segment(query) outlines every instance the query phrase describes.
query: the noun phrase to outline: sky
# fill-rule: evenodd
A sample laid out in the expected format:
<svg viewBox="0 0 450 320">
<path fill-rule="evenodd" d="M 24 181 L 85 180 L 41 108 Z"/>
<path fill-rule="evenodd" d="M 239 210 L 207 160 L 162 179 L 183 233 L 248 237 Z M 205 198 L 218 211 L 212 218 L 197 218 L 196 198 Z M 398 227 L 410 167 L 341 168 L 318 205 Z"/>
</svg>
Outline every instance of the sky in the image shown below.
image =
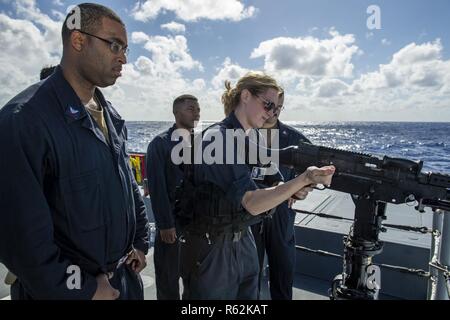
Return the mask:
<svg viewBox="0 0 450 320">
<path fill-rule="evenodd" d="M 174 98 L 185 93 L 193 94 L 199 98 L 202 120 L 221 120 L 224 116 L 220 99 L 226 79 L 234 83 L 248 71 L 262 71 L 272 76 L 284 87 L 286 94 L 285 108 L 281 115 L 280 120 L 308 122 L 337 121 L 427 121 L 450 122 L 450 0 L 405 0 L 387 1 L 343 0 L 339 1 L 311 0 L 251 0 L 247 1 L 229 0 L 101 0 L 97 2 L 113 9 L 126 23 L 130 54 L 122 75 L 114 86 L 104 89 L 106 96 L 127 121 L 141 120 L 168 121 L 173 119 L 171 104 Z M 39 71 L 43 66 L 56 64 L 60 61 L 62 50 L 60 30 L 68 8 L 79 3 L 66 0 L 0 0 L 0 107 L 24 89 L 38 80 Z"/>
</svg>

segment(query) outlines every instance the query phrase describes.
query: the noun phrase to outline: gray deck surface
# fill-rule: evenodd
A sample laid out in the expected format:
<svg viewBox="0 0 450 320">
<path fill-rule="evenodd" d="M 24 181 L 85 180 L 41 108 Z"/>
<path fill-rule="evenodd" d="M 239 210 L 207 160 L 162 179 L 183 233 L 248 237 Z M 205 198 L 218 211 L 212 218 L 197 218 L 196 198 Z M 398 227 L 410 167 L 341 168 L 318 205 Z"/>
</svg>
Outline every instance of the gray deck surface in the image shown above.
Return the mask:
<svg viewBox="0 0 450 320">
<path fill-rule="evenodd" d="M 294 283 L 294 299 L 303 300 L 318 300 L 329 299 L 327 294 L 331 279 L 342 270 L 342 261 L 336 258 L 317 255 L 297 250 L 297 272 Z M 342 236 L 348 233 L 352 222 L 320 218 L 316 216 L 298 213 L 295 220 L 297 244 L 314 249 L 321 249 L 339 254 L 343 252 Z M 379 260 L 384 263 L 404 265 L 411 267 L 426 267 L 431 239 L 430 235 L 425 235 L 389 229 L 387 233 L 383 233 L 380 238 L 386 242 L 384 251 Z M 354 206 L 349 195 L 328 190 L 322 191 L 313 191 L 306 200 L 297 202 L 294 207 L 303 210 L 326 213 L 351 218 L 353 217 Z M 432 215 L 428 213 L 420 214 L 411 207 L 404 205 L 388 205 L 386 223 L 416 226 L 431 226 Z M 382 270 L 382 291 L 385 286 L 388 293 L 394 297 L 401 297 L 405 290 L 411 292 L 418 291 L 415 277 L 386 270 Z M 148 267 L 142 272 L 145 290 L 145 299 L 151 300 L 156 299 L 153 258 L 153 247 L 147 256 Z M 6 273 L 6 268 L 0 264 L 0 299 L 9 299 L 9 287 L 4 284 L 3 280 Z M 424 298 L 424 284 L 422 280 L 419 284 L 420 294 L 411 296 L 410 298 Z M 262 299 L 269 299 L 268 288 L 265 287 L 262 294 Z M 151 208 L 150 199 L 146 198 L 147 207 Z M 152 213 L 150 208 L 149 215 L 150 220 L 154 221 Z M 380 296 L 388 299 L 392 296 Z"/>
<path fill-rule="evenodd" d="M 326 295 L 329 285 L 326 281 L 315 279 L 311 277 L 298 275 L 295 280 L 297 287 L 294 288 L 294 299 L 309 300 L 321 300 L 328 299 Z M 154 275 L 153 252 L 153 248 L 151 248 L 147 256 L 148 267 L 141 273 L 144 285 L 144 295 L 146 300 L 156 300 L 156 289 Z M 0 299 L 9 300 L 9 286 L 7 286 L 2 282 L 6 273 L 6 268 L 2 265 L 0 265 L 0 278 L 2 279 L 0 285 Z M 270 298 L 266 287 L 262 294 L 263 294 L 262 299 L 268 299 Z M 182 293 L 182 284 L 180 281 L 180 290 Z"/>
</svg>

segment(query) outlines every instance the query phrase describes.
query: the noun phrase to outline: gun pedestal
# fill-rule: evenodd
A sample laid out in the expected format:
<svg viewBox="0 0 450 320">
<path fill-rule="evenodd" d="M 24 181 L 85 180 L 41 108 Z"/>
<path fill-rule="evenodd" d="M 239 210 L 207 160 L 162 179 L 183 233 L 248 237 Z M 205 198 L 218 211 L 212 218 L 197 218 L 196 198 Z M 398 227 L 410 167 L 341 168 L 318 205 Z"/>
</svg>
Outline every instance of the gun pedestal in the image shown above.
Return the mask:
<svg viewBox="0 0 450 320">
<path fill-rule="evenodd" d="M 343 273 L 334 278 L 330 292 L 330 299 L 377 299 L 380 286 L 380 272 L 378 267 L 372 264 L 372 258 L 376 255 L 382 253 L 383 244 L 379 239 L 379 232 L 382 231 L 381 222 L 386 219 L 385 213 L 386 209 L 386 203 L 374 200 L 369 196 L 362 197 L 354 195 L 352 197 L 355 204 L 355 222 L 349 236 L 344 237 L 344 250 Z"/>
</svg>

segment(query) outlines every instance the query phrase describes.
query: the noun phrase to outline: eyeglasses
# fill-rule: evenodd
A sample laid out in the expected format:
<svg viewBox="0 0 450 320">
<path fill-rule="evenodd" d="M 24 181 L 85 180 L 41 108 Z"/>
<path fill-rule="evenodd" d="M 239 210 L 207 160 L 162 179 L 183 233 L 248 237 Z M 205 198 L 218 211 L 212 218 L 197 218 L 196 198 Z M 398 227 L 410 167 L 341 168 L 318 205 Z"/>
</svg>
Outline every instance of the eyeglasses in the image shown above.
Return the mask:
<svg viewBox="0 0 450 320">
<path fill-rule="evenodd" d="M 121 45 L 121 44 L 115 41 L 108 40 L 89 33 L 77 29 L 74 31 L 77 31 L 83 34 L 85 34 L 103 41 L 109 44 L 110 45 L 110 49 L 114 54 L 118 54 L 121 52 L 123 52 L 125 56 L 128 56 L 129 52 L 129 50 L 128 46 Z"/>
<path fill-rule="evenodd" d="M 255 96 L 260 99 L 263 102 L 264 108 L 267 112 L 273 111 L 274 113 L 278 111 L 278 108 L 274 102 L 272 101 L 267 100 L 263 98 L 258 95 Z"/>
</svg>

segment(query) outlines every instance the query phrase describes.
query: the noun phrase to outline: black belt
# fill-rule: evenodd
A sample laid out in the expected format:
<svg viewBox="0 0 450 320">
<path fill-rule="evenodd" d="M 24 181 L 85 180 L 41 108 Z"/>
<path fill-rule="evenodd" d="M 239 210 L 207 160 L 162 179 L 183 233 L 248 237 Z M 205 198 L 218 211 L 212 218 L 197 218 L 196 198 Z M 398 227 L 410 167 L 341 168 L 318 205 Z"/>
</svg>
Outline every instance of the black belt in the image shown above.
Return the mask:
<svg viewBox="0 0 450 320">
<path fill-rule="evenodd" d="M 179 241 L 182 242 L 191 235 L 198 237 L 204 237 L 207 242 L 208 240 L 208 244 L 211 244 L 215 242 L 228 241 L 238 242 L 239 241 L 243 238 L 249 235 L 249 233 L 248 229 L 246 229 L 236 232 L 226 232 L 218 233 L 214 234 L 214 233 L 203 232 L 187 231 L 180 237 Z"/>
</svg>

